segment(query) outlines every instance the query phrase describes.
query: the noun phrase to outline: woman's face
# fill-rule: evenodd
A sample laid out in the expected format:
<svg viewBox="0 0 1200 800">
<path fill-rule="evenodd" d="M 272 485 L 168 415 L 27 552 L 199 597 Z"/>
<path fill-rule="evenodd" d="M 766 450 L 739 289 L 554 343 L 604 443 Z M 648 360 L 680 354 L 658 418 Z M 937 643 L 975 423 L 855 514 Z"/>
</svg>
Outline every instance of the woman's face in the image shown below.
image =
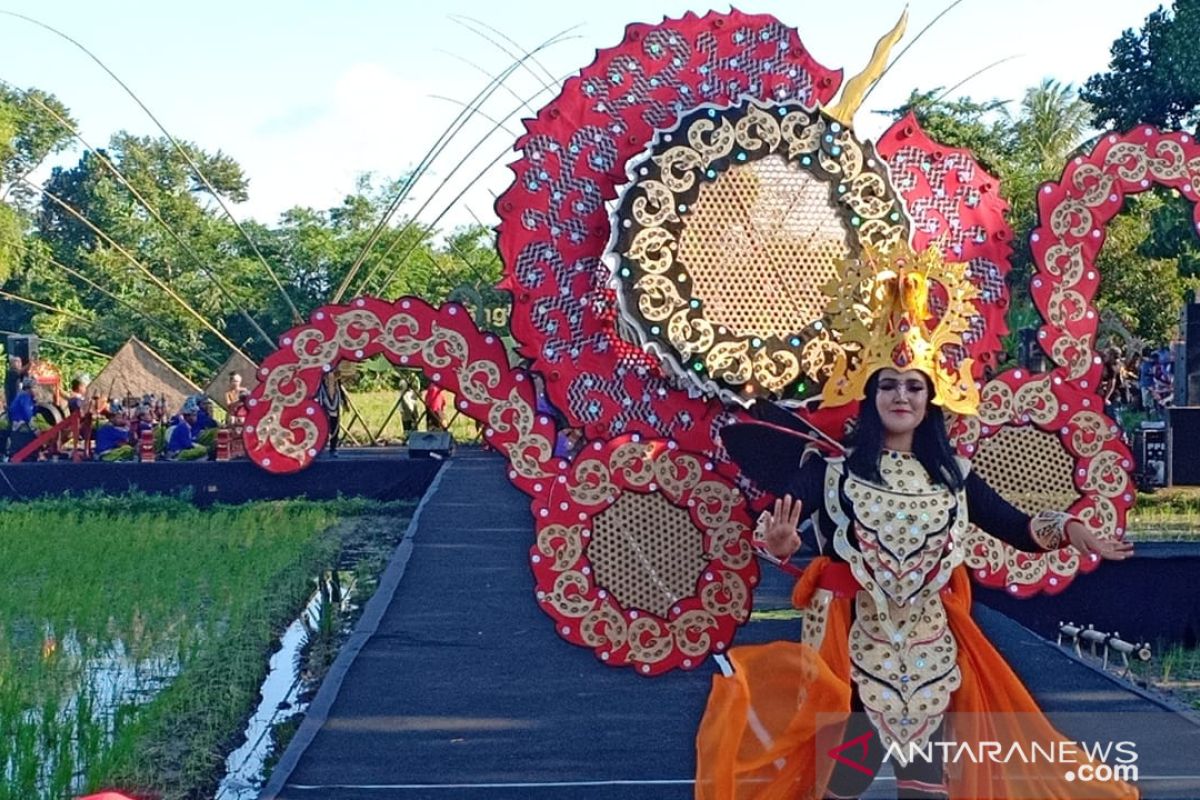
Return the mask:
<svg viewBox="0 0 1200 800">
<path fill-rule="evenodd" d="M 880 371 L 875 403 L 885 432 L 891 436 L 911 434 L 925 418 L 929 398 L 926 380 L 923 374 L 918 370 L 899 371 L 888 368 Z"/>
</svg>

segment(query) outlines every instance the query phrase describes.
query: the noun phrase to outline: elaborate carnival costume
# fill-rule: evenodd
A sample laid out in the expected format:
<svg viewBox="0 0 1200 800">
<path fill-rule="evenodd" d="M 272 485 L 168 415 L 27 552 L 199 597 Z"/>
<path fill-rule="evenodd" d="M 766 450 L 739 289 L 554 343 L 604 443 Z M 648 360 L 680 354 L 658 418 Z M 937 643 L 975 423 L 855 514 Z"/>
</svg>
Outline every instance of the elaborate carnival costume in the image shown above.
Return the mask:
<svg viewBox="0 0 1200 800">
<path fill-rule="evenodd" d="M 1059 183 L 1040 187 L 1030 294 L 1044 321 L 1038 335 L 1052 368 L 1037 375 L 1016 368 L 991 376 L 1003 344 L 1011 236 L 997 182 L 968 153 L 930 140 L 910 114 L 871 144 L 853 135 L 853 115 L 903 27 L 885 36 L 865 73 L 849 80 L 816 62 L 795 32 L 772 17 L 733 11 L 630 25 L 619 45 L 603 50 L 524 126 L 511 187 L 497 200 L 498 244 L 512 301 L 507 325 L 518 351 L 544 379 L 546 398 L 583 437 L 577 453 L 554 455 L 555 421 L 537 410 L 532 379 L 511 363 L 499 334 L 479 328 L 461 304 L 363 297 L 324 307 L 280 338 L 280 350 L 264 361 L 246 410 L 245 451 L 266 470 L 289 473 L 312 464 L 331 429 L 315 398 L 321 380 L 341 362 L 380 355 L 455 393 L 455 411 L 480 421 L 488 444 L 507 459 L 510 482 L 529 496 L 534 528 L 529 554 L 537 601 L 564 640 L 592 650 L 600 662 L 648 676 L 696 668 L 725 651 L 748 618 L 759 577 L 752 518 L 774 492 L 808 493 L 828 546 L 796 586 L 795 601 L 806 610 L 806 641 L 733 652 L 734 676 L 716 683 L 709 720 L 700 738 L 700 797 L 799 796 L 824 792 L 826 776 L 793 754 L 814 748 L 808 710 L 848 711 L 855 696 L 894 741 L 918 741 L 947 711 L 1025 711 L 1045 723 L 1029 697 L 969 619 L 970 580 L 1018 596 L 1057 592 L 1100 563 L 1069 548 L 1031 552 L 1033 540 L 1049 548 L 1062 518 L 1036 526 L 986 494 L 979 477 L 1027 515 L 1048 507 L 1071 514 L 1108 541 L 1120 540 L 1133 498 L 1131 457 L 1099 396 L 1095 256 L 1125 196 L 1159 185 L 1200 196 L 1200 146 L 1191 135 L 1146 129 L 1104 137 L 1090 154 L 1074 159 Z M 951 447 L 970 464 L 963 492 L 948 492 L 902 456 L 885 459 L 879 484 L 850 475 L 836 458 L 812 461 L 797 475 L 802 446 L 774 450 L 786 466 L 745 475 L 718 438 L 731 423 L 752 422 L 755 398 L 834 398 L 849 410 L 869 373 L 862 366 L 921 362 L 947 408 L 968 412 L 949 419 Z M 903 362 L 868 332 L 885 295 L 921 324 Z M 935 634 L 932 654 L 902 645 L 890 666 L 851 642 L 919 629 Z M 1012 774 L 1010 766 L 951 775 L 952 796 L 985 797 Z M 912 282 L 884 276 L 902 257 L 921 266 Z M 918 694 L 904 694 L 909 673 L 930 679 Z M 1069 795 L 1058 781 L 1023 796 Z M 874 698 L 857 687 L 869 678 L 882 680 Z M 886 528 L 902 509 L 907 530 Z"/>
<path fill-rule="evenodd" d="M 895 765 L 900 796 L 984 798 L 1133 797 L 1137 793 L 1123 783 L 1101 788 L 1068 783 L 1040 764 L 965 762 L 956 770 L 935 759 L 904 762 L 903 752 L 929 751 L 930 738 L 959 743 L 1003 742 L 1005 746 L 1062 741 L 1027 691 L 970 618 L 970 580 L 963 565 L 968 521 L 1022 552 L 1046 552 L 1065 546 L 1068 514 L 1048 510 L 1031 517 L 1010 505 L 973 472 L 969 460 L 956 459 L 964 480 L 957 490 L 930 475 L 931 466 L 912 452 L 881 451 L 876 478 L 855 473 L 844 456 L 823 456 L 813 447 L 797 457 L 805 441 L 793 429 L 769 423 L 738 423 L 723 429 L 724 444 L 746 475 L 777 496 L 792 495 L 815 520 L 816 542 L 820 554 L 799 578 L 791 600 L 803 615 L 803 641 L 733 649 L 734 674 L 716 678 L 698 738 L 697 798 L 857 797 L 871 781 L 886 751 L 899 757 Z M 979 399 L 968 362 L 948 370 L 942 348 L 960 346 L 961 323 L 975 290 L 964 280 L 964 264 L 945 264 L 934 249 L 917 255 L 903 246 L 846 264 L 829 316 L 841 324 L 842 341 L 854 348 L 852 359 L 841 354 L 825 387 L 824 405 L 834 406 L 860 399 L 868 376 L 881 369 L 916 370 L 930 378 L 934 403 L 960 414 L 974 414 Z M 864 735 L 855 768 L 826 754 L 827 748 Z M 947 290 L 946 307 L 939 320 L 928 313 L 929 287 L 935 283 Z M 850 711 L 863 712 L 871 725 L 852 724 L 848 733 L 841 724 Z M 868 749 L 872 728 L 880 742 Z"/>
</svg>

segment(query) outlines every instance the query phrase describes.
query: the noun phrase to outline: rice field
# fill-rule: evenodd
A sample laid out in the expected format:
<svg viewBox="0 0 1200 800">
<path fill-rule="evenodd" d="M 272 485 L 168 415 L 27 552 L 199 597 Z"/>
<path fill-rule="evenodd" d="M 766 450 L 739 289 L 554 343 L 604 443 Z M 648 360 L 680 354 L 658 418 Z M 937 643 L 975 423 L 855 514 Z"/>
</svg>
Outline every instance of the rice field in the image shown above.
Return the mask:
<svg viewBox="0 0 1200 800">
<path fill-rule="evenodd" d="M 348 392 L 348 407 L 343 410 L 343 441 L 347 444 L 370 445 L 399 445 L 405 443 L 411 426 L 405 426 L 396 405 L 399 395 L 394 391 L 373 391 L 369 392 Z M 474 420 L 454 410 L 452 393 L 447 392 L 447 408 L 451 414 L 449 429 L 457 443 L 479 443 L 482 439 L 479 426 Z M 420 409 L 422 417 L 418 422 L 416 430 L 427 430 L 423 404 Z"/>
<path fill-rule="evenodd" d="M 113 787 L 147 791 L 164 798 L 211 797 L 227 752 L 233 749 L 263 679 L 272 642 L 312 595 L 315 578 L 338 565 L 346 546 L 382 566 L 383 553 L 360 542 L 344 541 L 338 519 L 378 511 L 378 504 L 359 502 L 274 502 L 198 510 L 182 499 L 134 495 L 0 505 L 0 560 L 6 577 L 0 585 L 0 799 L 68 798 L 83 791 Z M 403 530 L 405 519 L 396 517 L 396 530 Z"/>
<path fill-rule="evenodd" d="M 1140 492 L 1129 516 L 1128 527 L 1129 537 L 1135 541 L 1200 541 L 1200 487 L 1175 487 L 1148 493 Z"/>
</svg>

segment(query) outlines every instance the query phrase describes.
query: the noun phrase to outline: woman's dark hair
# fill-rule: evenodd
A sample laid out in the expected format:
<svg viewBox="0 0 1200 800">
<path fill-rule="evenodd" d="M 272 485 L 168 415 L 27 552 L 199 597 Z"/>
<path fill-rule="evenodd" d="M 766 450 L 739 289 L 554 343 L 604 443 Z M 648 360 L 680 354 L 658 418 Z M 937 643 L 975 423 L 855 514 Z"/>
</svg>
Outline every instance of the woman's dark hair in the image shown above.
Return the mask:
<svg viewBox="0 0 1200 800">
<path fill-rule="evenodd" d="M 922 377 L 926 385 L 928 398 L 925 417 L 914 432 L 912 452 L 935 483 L 942 483 L 955 492 L 964 484 L 964 477 L 950 446 L 941 407 L 932 403 L 933 389 L 930 379 L 922 373 Z M 855 475 L 876 483 L 882 483 L 879 467 L 883 447 L 884 429 L 876 403 L 880 371 L 875 371 L 867 381 L 864 398 L 860 406 L 859 419 L 853 436 L 851 453 L 847 458 L 847 465 Z"/>
</svg>

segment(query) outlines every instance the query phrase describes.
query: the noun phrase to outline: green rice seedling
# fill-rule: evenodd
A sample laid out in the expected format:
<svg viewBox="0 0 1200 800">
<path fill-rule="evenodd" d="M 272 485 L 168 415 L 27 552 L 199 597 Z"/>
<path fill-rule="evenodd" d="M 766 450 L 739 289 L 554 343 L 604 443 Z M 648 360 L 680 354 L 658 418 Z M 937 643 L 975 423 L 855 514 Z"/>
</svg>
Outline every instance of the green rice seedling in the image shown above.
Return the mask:
<svg viewBox="0 0 1200 800">
<path fill-rule="evenodd" d="M 180 499 L 133 495 L 0 505 L 0 561 L 13 578 L 0 587 L 0 797 L 61 798 L 125 779 L 128 786 L 153 788 L 165 797 L 185 796 L 213 777 L 221 755 L 253 703 L 274 635 L 312 592 L 311 577 L 335 564 L 339 544 L 324 534 L 338 514 L 317 503 L 267 503 L 201 511 Z"/>
</svg>

